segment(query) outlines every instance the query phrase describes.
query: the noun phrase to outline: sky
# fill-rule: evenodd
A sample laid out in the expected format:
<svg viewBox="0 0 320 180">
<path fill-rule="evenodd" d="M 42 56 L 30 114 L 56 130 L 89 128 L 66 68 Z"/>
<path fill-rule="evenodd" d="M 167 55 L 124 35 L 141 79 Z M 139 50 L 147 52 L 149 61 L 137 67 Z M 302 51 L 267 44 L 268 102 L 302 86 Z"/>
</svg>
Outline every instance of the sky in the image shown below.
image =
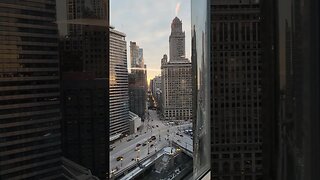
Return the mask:
<svg viewBox="0 0 320 180">
<path fill-rule="evenodd" d="M 144 54 L 144 60 L 148 70 L 148 81 L 156 76 L 161 74 L 160 68 L 161 64 L 161 60 L 164 54 L 169 55 L 169 38 L 171 30 L 171 22 L 176 16 L 182 20 L 183 26 L 186 36 L 186 57 L 190 59 L 191 55 L 191 11 L 190 0 L 110 0 L 110 24 L 115 27 L 115 29 L 126 34 L 128 69 L 130 66 L 130 49 L 129 45 L 131 41 L 137 42 L 138 47 L 143 48 Z"/>
</svg>

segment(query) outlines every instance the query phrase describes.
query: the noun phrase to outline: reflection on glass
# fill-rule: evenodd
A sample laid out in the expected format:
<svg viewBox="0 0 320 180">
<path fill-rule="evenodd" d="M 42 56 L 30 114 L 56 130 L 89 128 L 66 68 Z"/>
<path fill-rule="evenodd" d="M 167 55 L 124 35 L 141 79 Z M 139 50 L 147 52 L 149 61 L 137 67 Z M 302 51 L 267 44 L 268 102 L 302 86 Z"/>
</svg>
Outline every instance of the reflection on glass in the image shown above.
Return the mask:
<svg viewBox="0 0 320 180">
<path fill-rule="evenodd" d="M 209 38 L 208 29 L 208 18 L 207 13 L 208 4 L 207 0 L 202 0 L 198 1 L 192 1 L 191 7 L 192 19 L 192 54 L 193 76 L 193 103 L 194 121 L 193 125 L 194 131 L 194 155 L 193 159 L 194 164 L 193 175 L 194 179 L 197 179 L 204 175 L 210 168 L 210 93 L 210 66 L 208 48 L 208 43 Z"/>
</svg>

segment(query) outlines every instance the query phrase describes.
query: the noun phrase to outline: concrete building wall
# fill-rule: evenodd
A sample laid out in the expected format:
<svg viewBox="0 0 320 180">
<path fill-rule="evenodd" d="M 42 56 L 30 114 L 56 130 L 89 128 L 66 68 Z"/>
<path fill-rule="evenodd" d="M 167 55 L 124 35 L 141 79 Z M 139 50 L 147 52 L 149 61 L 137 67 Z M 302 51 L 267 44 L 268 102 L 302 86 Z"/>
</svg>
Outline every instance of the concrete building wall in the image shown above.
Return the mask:
<svg viewBox="0 0 320 180">
<path fill-rule="evenodd" d="M 165 120 L 192 120 L 192 83 L 191 79 L 192 69 L 190 61 L 184 57 L 185 53 L 184 44 L 184 33 L 182 30 L 182 23 L 180 19 L 176 17 L 172 22 L 171 27 L 171 34 L 169 39 L 170 53 L 170 59 L 168 62 L 166 54 L 161 61 L 161 81 L 163 102 L 162 103 L 163 107 L 162 112 L 164 116 Z"/>
</svg>

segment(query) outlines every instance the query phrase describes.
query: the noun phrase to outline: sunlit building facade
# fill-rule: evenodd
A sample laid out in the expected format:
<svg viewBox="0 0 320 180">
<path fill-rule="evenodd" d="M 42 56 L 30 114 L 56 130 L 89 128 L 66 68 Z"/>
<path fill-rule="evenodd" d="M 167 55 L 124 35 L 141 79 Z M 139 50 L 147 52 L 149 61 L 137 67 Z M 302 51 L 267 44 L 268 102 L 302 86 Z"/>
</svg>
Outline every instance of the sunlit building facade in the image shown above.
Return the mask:
<svg viewBox="0 0 320 180">
<path fill-rule="evenodd" d="M 186 121 L 192 119 L 192 84 L 191 77 L 192 71 L 191 62 L 185 58 L 185 32 L 182 31 L 182 22 L 179 18 L 175 17 L 171 25 L 171 34 L 169 40 L 170 58 L 172 58 L 168 61 L 167 55 L 164 55 L 161 61 L 161 74 L 162 96 L 162 113 L 165 120 L 176 121 Z"/>
<path fill-rule="evenodd" d="M 110 136 L 114 136 L 120 134 L 124 135 L 129 133 L 129 106 L 128 83 L 127 56 L 127 49 L 126 45 L 125 34 L 118 31 L 110 27 L 110 62 L 109 79 L 110 77 L 109 86 L 109 100 L 110 100 L 109 104 L 110 116 L 109 115 L 110 121 L 110 126 L 109 130 Z"/>
</svg>

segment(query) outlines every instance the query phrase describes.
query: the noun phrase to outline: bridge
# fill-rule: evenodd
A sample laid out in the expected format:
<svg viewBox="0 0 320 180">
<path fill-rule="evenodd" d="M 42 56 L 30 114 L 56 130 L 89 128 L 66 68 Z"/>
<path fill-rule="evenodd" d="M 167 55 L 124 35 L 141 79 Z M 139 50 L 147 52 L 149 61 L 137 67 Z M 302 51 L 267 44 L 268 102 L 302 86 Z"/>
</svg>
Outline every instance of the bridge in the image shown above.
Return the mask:
<svg viewBox="0 0 320 180">
<path fill-rule="evenodd" d="M 176 135 L 173 137 L 172 138 L 172 143 L 177 147 L 181 148 L 185 154 L 190 155 L 188 156 L 193 157 L 193 140 L 190 138 L 192 137 L 185 134 L 183 134 L 182 138 L 180 135 Z"/>
<path fill-rule="evenodd" d="M 149 167 L 155 163 L 157 159 L 158 159 L 166 153 L 163 149 L 161 151 L 155 152 L 150 156 L 143 159 L 132 165 L 113 174 L 110 178 L 110 179 L 115 180 L 125 180 L 132 179 L 136 177 L 148 169 L 148 167 Z M 182 137 L 179 135 L 174 135 L 170 138 L 171 146 L 175 147 L 182 150 L 185 154 L 191 157 L 193 157 L 193 141 L 190 136 L 184 134 Z"/>
</svg>

